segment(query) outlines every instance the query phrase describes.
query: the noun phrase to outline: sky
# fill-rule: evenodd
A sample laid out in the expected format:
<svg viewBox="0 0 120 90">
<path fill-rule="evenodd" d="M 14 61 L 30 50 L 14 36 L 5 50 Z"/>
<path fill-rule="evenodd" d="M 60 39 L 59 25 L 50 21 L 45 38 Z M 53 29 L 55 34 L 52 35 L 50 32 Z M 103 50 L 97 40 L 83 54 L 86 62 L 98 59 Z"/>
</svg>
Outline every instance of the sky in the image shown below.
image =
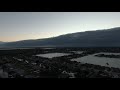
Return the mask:
<svg viewBox="0 0 120 90">
<path fill-rule="evenodd" d="M 88 31 L 105 29 L 117 27 L 120 27 L 120 12 L 0 12 L 0 41 L 8 42 L 15 41 L 30 39 L 37 39 L 53 37 L 58 36 L 63 34 L 79 32 Z"/>
</svg>

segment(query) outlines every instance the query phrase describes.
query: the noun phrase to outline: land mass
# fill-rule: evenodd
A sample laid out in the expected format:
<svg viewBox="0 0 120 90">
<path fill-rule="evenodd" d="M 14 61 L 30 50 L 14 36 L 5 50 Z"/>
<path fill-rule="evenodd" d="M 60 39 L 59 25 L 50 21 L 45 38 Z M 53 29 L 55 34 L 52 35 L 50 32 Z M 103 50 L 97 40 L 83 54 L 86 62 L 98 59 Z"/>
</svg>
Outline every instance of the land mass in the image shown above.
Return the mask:
<svg viewBox="0 0 120 90">
<path fill-rule="evenodd" d="M 81 32 L 73 33 L 62 35 L 55 37 L 42 39 L 30 40 L 25 40 L 13 42 L 5 43 L 0 44 L 0 47 L 119 47 L 120 45 L 120 27 L 115 28 L 107 29 L 103 30 L 89 31 Z"/>
</svg>

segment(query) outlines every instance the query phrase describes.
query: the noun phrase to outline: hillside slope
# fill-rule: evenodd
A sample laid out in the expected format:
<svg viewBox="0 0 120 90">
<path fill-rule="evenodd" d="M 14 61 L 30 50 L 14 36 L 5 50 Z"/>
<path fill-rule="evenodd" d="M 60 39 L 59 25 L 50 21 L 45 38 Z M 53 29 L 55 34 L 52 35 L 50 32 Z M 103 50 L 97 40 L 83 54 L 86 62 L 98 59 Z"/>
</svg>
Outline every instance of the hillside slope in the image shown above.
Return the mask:
<svg viewBox="0 0 120 90">
<path fill-rule="evenodd" d="M 53 47 L 51 46 L 56 47 L 119 47 L 120 45 L 120 27 L 116 27 L 118 28 L 113 28 L 104 30 L 88 31 L 84 32 L 70 33 L 72 34 L 61 35 L 57 37 L 51 38 L 42 39 L 32 40 L 26 40 L 14 42 L 7 43 L 2 45 L 2 46 L 7 47 L 29 47 L 34 46 L 32 47 L 37 46 L 45 46 L 50 47 L 48 46 Z"/>
</svg>

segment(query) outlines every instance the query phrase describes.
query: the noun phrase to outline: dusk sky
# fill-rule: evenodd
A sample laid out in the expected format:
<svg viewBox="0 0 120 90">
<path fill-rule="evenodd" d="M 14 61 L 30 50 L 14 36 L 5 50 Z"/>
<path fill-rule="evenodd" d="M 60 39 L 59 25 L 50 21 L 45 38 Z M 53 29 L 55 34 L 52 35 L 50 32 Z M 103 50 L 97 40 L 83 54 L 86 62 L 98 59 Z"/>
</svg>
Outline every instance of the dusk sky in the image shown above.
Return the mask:
<svg viewBox="0 0 120 90">
<path fill-rule="evenodd" d="M 52 37 L 64 34 L 78 32 L 89 31 L 94 30 L 111 28 L 116 27 L 120 27 L 120 12 L 0 12 L 0 41 L 16 41 L 30 39 L 38 39 Z"/>
</svg>

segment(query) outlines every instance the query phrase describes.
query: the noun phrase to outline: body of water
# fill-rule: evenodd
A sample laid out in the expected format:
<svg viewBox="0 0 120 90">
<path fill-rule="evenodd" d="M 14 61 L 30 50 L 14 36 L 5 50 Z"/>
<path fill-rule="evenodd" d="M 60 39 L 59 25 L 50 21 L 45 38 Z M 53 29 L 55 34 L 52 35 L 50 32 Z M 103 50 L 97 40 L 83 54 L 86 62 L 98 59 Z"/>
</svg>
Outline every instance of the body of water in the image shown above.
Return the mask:
<svg viewBox="0 0 120 90">
<path fill-rule="evenodd" d="M 47 54 L 39 54 L 35 56 L 38 56 L 48 58 L 58 57 L 68 55 L 70 54 L 64 53 L 49 53 Z"/>
<path fill-rule="evenodd" d="M 100 57 L 93 56 L 101 53 L 98 53 L 96 54 L 90 55 L 79 58 L 71 59 L 71 61 L 75 61 L 83 63 L 93 64 L 98 65 L 110 67 L 120 68 L 120 58 L 112 58 Z M 106 53 L 102 53 L 100 54 L 104 54 Z M 107 52 L 106 54 L 108 54 Z M 114 54 L 113 52 L 112 54 Z M 116 52 L 116 54 L 117 54 L 117 53 Z M 108 64 L 107 65 L 107 63 L 108 63 Z"/>
<path fill-rule="evenodd" d="M 80 54 L 84 52 L 82 51 L 70 51 L 76 54 Z"/>
</svg>

